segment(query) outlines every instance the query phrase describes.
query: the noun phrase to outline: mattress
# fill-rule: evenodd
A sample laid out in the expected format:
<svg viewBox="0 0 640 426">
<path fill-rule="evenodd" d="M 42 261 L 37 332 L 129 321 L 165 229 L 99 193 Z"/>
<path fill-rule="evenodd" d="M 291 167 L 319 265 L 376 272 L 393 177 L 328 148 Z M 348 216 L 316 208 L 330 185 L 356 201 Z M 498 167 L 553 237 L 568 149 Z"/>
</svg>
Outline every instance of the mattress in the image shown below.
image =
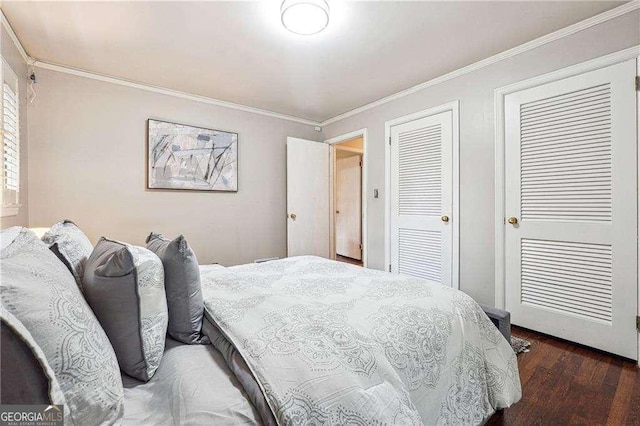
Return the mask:
<svg viewBox="0 0 640 426">
<path fill-rule="evenodd" d="M 125 412 L 122 424 L 127 425 L 250 425 L 262 424 L 260 417 L 248 398 L 242 386 L 228 367 L 221 353 L 210 345 L 185 345 L 167 337 L 166 348 L 160 366 L 151 380 L 144 383 L 125 375 L 122 376 L 125 400 Z"/>
</svg>

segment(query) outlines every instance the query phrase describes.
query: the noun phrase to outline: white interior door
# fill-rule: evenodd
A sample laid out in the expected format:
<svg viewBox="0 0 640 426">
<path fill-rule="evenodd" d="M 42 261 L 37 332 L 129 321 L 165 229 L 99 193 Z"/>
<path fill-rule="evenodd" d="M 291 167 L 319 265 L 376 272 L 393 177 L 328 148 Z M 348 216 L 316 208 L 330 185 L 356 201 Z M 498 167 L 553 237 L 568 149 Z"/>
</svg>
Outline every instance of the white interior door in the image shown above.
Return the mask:
<svg viewBox="0 0 640 426">
<path fill-rule="evenodd" d="M 637 308 L 637 172 L 635 100 L 635 59 L 627 62 L 511 94 L 505 97 L 505 204 L 507 217 L 505 239 L 506 308 L 511 312 L 512 323 L 637 360 L 637 337 L 635 323 Z"/>
<path fill-rule="evenodd" d="M 452 221 L 458 218 L 452 218 L 453 186 L 452 136 L 453 118 L 451 110 L 391 127 L 391 271 L 426 279 L 448 286 L 452 286 Z"/>
<path fill-rule="evenodd" d="M 336 237 L 336 254 L 362 261 L 361 239 L 362 229 L 362 159 L 361 155 L 356 154 L 346 157 L 336 159 L 336 223 L 335 227 Z"/>
<path fill-rule="evenodd" d="M 324 143 L 288 137 L 287 142 L 287 250 L 289 256 L 314 255 L 328 258 L 330 254 L 329 223 L 330 216 L 328 213 L 330 208 L 329 197 L 329 145 Z"/>
</svg>

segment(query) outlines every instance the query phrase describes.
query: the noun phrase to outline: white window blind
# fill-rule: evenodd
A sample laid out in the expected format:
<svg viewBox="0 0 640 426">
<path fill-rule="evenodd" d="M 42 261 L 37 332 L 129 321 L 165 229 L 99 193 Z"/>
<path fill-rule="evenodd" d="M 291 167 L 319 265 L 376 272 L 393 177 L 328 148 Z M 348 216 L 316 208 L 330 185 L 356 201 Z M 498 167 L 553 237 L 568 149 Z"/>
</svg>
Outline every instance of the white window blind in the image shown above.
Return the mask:
<svg viewBox="0 0 640 426">
<path fill-rule="evenodd" d="M 2 79 L 1 114 L 2 154 L 1 158 L 2 182 L 2 216 L 16 215 L 18 211 L 19 175 L 20 177 L 19 164 L 19 113 L 18 80 L 16 75 L 3 58 L 2 65 Z"/>
</svg>

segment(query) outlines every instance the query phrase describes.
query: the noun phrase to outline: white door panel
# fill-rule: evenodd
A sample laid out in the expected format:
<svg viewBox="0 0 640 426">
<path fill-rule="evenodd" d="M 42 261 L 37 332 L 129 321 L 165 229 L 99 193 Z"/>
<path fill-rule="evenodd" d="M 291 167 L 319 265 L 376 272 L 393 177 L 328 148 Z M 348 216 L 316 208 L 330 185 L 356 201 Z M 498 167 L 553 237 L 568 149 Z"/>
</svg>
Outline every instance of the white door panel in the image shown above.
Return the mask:
<svg viewBox="0 0 640 426">
<path fill-rule="evenodd" d="M 329 228 L 329 144 L 288 137 L 287 142 L 287 247 L 288 256 L 314 255 L 328 258 L 330 253 Z"/>
<path fill-rule="evenodd" d="M 358 260 L 362 260 L 361 243 L 362 224 L 361 226 L 362 212 L 361 204 L 362 202 L 362 180 L 361 155 L 355 155 L 344 158 L 336 158 L 336 254 L 352 258 Z"/>
<path fill-rule="evenodd" d="M 635 100 L 635 59 L 627 62 L 511 94 L 505 96 L 505 196 L 506 216 L 518 219 L 518 224 L 506 223 L 506 307 L 511 313 L 513 323 L 630 358 L 637 359 L 637 336 L 635 326 L 637 307 L 637 171 Z"/>
<path fill-rule="evenodd" d="M 452 285 L 452 220 L 458 220 L 452 217 L 453 187 L 452 146 L 453 116 L 451 110 L 391 127 L 391 270 L 395 272 L 426 279 L 446 285 Z M 445 215 L 449 221 L 442 220 Z"/>
</svg>

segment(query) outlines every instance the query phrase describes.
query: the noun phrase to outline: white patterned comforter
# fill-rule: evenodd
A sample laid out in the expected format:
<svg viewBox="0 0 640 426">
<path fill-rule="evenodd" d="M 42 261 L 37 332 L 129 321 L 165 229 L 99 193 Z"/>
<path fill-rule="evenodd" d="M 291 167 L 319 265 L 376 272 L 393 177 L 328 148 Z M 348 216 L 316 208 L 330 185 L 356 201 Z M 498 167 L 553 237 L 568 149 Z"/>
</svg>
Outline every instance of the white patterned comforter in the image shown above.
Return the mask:
<svg viewBox="0 0 640 426">
<path fill-rule="evenodd" d="M 253 373 L 278 423 L 299 425 L 306 424 L 425 424 L 470 425 L 483 423 L 496 409 L 507 407 L 521 399 L 521 389 L 515 354 L 508 343 L 473 300 L 462 292 L 423 281 L 314 257 L 307 256 L 213 270 L 201 274 L 207 315 L 238 350 Z"/>
</svg>

